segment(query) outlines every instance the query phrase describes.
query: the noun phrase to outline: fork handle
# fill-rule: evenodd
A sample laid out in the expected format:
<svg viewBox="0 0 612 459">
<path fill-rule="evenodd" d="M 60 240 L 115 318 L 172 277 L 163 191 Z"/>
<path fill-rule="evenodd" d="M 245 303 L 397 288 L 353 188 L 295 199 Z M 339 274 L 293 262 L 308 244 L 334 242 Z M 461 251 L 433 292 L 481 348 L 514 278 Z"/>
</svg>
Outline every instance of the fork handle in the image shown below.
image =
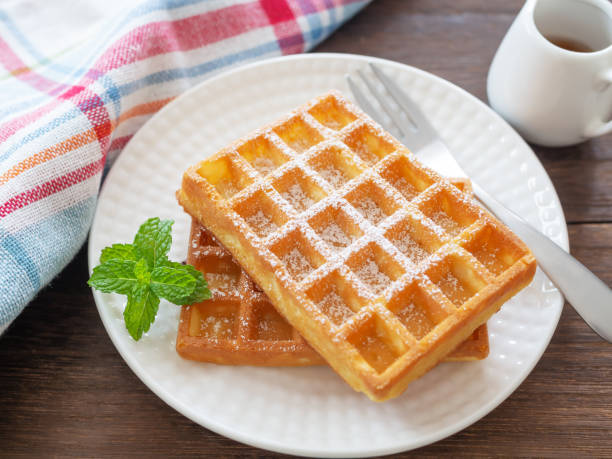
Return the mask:
<svg viewBox="0 0 612 459">
<path fill-rule="evenodd" d="M 566 299 L 593 330 L 608 342 L 612 342 L 612 290 L 592 272 L 571 255 L 565 251 L 519 216 L 506 207 L 475 183 L 473 183 L 474 193 L 479 200 L 525 242 L 535 256 L 541 268 L 562 293 Z"/>
</svg>

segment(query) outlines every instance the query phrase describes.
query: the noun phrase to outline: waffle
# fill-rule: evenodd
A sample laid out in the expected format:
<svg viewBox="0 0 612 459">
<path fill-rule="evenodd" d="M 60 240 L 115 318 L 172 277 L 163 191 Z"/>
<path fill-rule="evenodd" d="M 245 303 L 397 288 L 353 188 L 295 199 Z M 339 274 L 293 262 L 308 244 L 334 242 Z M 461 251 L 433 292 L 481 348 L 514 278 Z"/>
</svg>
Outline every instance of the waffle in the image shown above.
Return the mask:
<svg viewBox="0 0 612 459">
<path fill-rule="evenodd" d="M 216 238 L 194 219 L 192 223 L 187 262 L 203 272 L 211 290 L 212 298 L 198 304 L 183 306 L 180 315 L 176 346 L 177 351 L 182 357 L 193 360 L 223 364 L 271 366 L 299 366 L 323 364 L 324 361 L 286 321 L 274 308 L 266 294 L 254 283 L 250 277 L 235 261 L 230 253 L 220 245 Z"/>
<path fill-rule="evenodd" d="M 187 262 L 203 272 L 214 297 L 201 303 L 182 307 L 176 343 L 177 352 L 185 358 L 199 361 L 238 365 L 277 366 L 294 366 L 317 365 L 326 363 L 285 320 L 272 306 L 268 298 L 234 260 L 231 254 L 217 241 L 215 237 L 193 218 L 188 249 Z M 489 353 L 487 326 L 483 324 L 475 330 L 473 334 L 446 357 L 444 361 L 469 361 L 484 359 Z M 452 179 L 453 184 L 463 190 L 471 190 L 468 180 Z"/>
<path fill-rule="evenodd" d="M 352 387 L 378 402 L 399 395 L 409 383 L 437 364 L 534 277 L 536 261 L 525 245 L 507 228 L 443 178 L 421 165 L 413 154 L 338 93 L 329 93 L 300 107 L 282 119 L 233 144 L 185 171 L 177 198 L 185 210 L 211 231 L 266 293 L 277 310 Z"/>
</svg>

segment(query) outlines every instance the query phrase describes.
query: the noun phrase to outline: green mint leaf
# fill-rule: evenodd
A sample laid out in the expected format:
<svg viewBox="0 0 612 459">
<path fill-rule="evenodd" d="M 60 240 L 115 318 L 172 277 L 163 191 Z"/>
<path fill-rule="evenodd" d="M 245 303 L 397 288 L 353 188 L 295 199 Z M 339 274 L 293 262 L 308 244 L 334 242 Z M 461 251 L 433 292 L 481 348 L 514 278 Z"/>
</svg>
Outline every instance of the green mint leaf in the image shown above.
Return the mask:
<svg viewBox="0 0 612 459">
<path fill-rule="evenodd" d="M 169 261 L 167 255 L 171 245 L 171 231 L 173 220 L 161 220 L 156 217 L 147 220 L 139 229 L 132 244 L 114 244 L 102 250 L 99 265 L 95 267 L 88 282 L 91 287 L 107 293 L 114 292 L 129 296 L 124 313 L 126 327 L 133 339 L 139 340 L 144 332 L 148 331 L 156 316 L 161 296 L 178 305 L 193 304 L 211 298 L 211 293 L 202 273 L 192 266 Z"/>
<path fill-rule="evenodd" d="M 166 258 L 162 263 L 160 266 L 164 266 L 173 268 L 177 269 L 181 269 L 185 267 L 185 266 L 189 266 L 191 265 L 186 265 L 181 263 L 172 261 L 170 260 L 166 257 Z"/>
<path fill-rule="evenodd" d="M 135 253 L 138 259 L 143 258 L 145 259 L 150 270 L 152 270 L 159 265 L 163 263 L 170 248 L 172 240 L 171 231 L 173 220 L 161 220 L 157 217 L 149 219 L 141 225 L 134 239 L 134 247 Z"/>
<path fill-rule="evenodd" d="M 138 341 L 144 332 L 148 331 L 151 325 L 154 321 L 158 310 L 160 300 L 151 290 L 147 284 L 139 283 L 137 285 L 129 295 L 126 307 L 123 314 L 126 327 L 128 331 L 134 340 Z"/>
<path fill-rule="evenodd" d="M 132 261 L 137 261 L 133 245 L 131 244 L 114 244 L 111 246 L 107 247 L 102 250 L 100 257 L 100 263 L 104 263 L 112 259 L 116 259 Z"/>
<path fill-rule="evenodd" d="M 182 269 L 189 273 L 195 279 L 196 283 L 195 287 L 191 295 L 184 299 L 180 305 L 199 303 L 212 297 L 211 291 L 209 290 L 207 282 L 204 277 L 203 273 L 191 265 L 184 265 L 180 263 L 169 261 L 167 261 L 166 265 L 178 269 Z"/>
<path fill-rule="evenodd" d="M 149 284 L 151 279 L 151 274 L 148 267 L 146 260 L 142 258 L 137 262 L 135 263 L 134 268 L 134 273 L 137 279 L 140 283 Z"/>
<path fill-rule="evenodd" d="M 190 296 L 186 298 L 183 304 L 191 304 L 198 303 L 211 298 L 212 296 L 211 292 L 205 279 L 202 272 L 201 272 L 194 267 L 190 265 L 184 265 L 184 268 L 193 276 L 196 281 L 196 285 L 193 292 Z"/>
<path fill-rule="evenodd" d="M 155 268 L 151 274 L 151 290 L 158 296 L 164 298 L 173 303 L 179 305 L 185 304 L 184 300 L 192 294 L 196 285 L 196 279 L 181 265 L 181 269 L 165 266 Z"/>
<path fill-rule="evenodd" d="M 126 294 L 130 293 L 137 283 L 137 279 L 134 272 L 135 262 L 115 259 L 112 259 L 95 267 L 89 280 L 88 285 L 101 291 L 107 293 L 114 292 L 122 294 Z"/>
</svg>

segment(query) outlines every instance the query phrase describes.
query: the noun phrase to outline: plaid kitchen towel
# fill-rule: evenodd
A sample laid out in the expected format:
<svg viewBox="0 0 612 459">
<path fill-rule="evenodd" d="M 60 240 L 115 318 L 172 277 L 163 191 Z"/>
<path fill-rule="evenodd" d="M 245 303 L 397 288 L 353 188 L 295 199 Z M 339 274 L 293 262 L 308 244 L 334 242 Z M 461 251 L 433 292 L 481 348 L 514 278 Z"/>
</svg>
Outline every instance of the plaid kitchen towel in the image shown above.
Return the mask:
<svg viewBox="0 0 612 459">
<path fill-rule="evenodd" d="M 222 70 L 258 59 L 309 50 L 365 5 L 367 0 L 96 0 L 77 2 L 70 0 L 10 0 L 0 3 L 0 334 L 38 292 L 73 258 L 85 239 L 92 219 L 103 170 L 149 117 L 183 91 Z"/>
</svg>

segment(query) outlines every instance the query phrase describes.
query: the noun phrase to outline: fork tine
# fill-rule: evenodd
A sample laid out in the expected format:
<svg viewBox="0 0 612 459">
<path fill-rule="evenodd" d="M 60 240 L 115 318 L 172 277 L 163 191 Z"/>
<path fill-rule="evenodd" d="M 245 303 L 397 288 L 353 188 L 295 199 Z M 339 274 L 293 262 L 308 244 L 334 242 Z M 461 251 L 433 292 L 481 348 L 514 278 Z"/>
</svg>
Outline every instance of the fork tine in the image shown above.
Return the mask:
<svg viewBox="0 0 612 459">
<path fill-rule="evenodd" d="M 360 88 L 356 85 L 351 76 L 347 74 L 345 77 L 351 91 L 355 97 L 357 101 L 359 106 L 379 124 L 383 124 L 383 118 L 379 112 L 372 106 Z"/>
<path fill-rule="evenodd" d="M 386 98 L 364 74 L 361 70 L 357 70 L 357 72 L 368 88 L 370 92 L 389 116 L 404 137 L 409 136 L 413 129 L 406 120 L 402 119 L 398 113 L 389 103 Z"/>
<path fill-rule="evenodd" d="M 403 90 L 375 64 L 370 61 L 369 65 L 373 72 L 389 92 L 392 97 L 404 111 L 409 118 L 413 121 L 418 130 L 423 131 L 429 131 L 433 136 L 437 136 L 436 131 L 416 103 L 414 103 L 404 90 Z"/>
</svg>

